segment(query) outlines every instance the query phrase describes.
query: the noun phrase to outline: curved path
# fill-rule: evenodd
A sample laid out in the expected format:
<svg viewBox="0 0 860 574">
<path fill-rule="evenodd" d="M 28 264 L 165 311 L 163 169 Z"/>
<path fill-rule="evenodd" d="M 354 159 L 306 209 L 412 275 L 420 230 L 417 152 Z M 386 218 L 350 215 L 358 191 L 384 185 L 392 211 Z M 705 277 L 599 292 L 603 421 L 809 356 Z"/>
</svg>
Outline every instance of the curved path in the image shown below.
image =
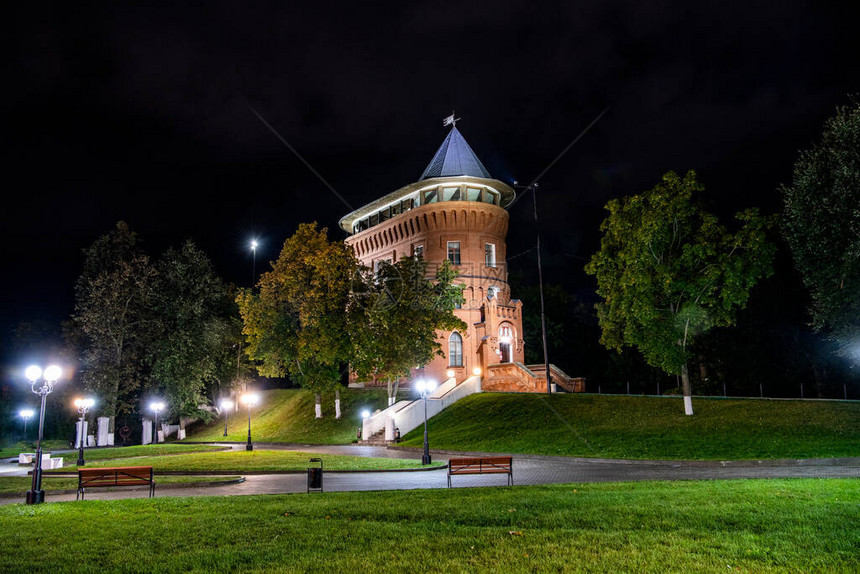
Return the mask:
<svg viewBox="0 0 860 574">
<path fill-rule="evenodd" d="M 594 459 L 529 455 L 514 455 L 513 476 L 515 485 L 536 484 L 668 480 L 730 479 L 753 478 L 831 478 L 860 477 L 860 458 L 817 459 L 769 461 L 641 461 Z M 447 469 L 426 471 L 356 472 L 324 472 L 324 487 L 326 491 L 400 490 L 447 487 Z M 307 491 L 307 475 L 301 473 L 245 475 L 246 482 L 221 486 L 156 489 L 158 497 L 208 496 L 299 493 Z M 420 459 L 421 451 L 380 447 L 339 446 L 254 443 L 257 449 L 277 449 L 326 454 L 345 454 L 359 456 Z M 506 477 L 502 475 L 478 476 L 454 476 L 453 487 L 506 486 Z M 122 489 L 118 491 L 88 493 L 88 499 L 119 499 L 148 496 L 147 490 Z M 450 457 L 486 454 L 491 453 L 461 453 L 432 451 L 434 460 L 441 461 Z M 48 502 L 75 500 L 75 494 L 52 494 L 48 491 L 45 496 Z M 0 504 L 20 502 L 19 496 L 0 498 Z M 229 444 L 236 449 L 244 448 L 243 444 Z"/>
</svg>

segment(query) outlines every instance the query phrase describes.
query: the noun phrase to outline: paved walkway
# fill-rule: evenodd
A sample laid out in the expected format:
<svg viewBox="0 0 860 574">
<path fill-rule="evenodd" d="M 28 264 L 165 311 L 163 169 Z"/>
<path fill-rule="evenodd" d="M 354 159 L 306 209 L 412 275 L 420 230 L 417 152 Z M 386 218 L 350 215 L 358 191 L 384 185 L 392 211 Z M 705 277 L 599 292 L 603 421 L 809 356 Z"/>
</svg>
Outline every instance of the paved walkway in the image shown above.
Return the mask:
<svg viewBox="0 0 860 574">
<path fill-rule="evenodd" d="M 659 480 L 735 479 L 748 478 L 831 478 L 860 477 L 860 458 L 765 461 L 640 461 L 593 459 L 529 455 L 514 455 L 513 476 L 515 485 L 538 484 Z M 324 472 L 324 487 L 325 491 L 399 490 L 447 487 L 447 469 L 428 471 L 359 472 L 351 473 Z M 246 475 L 243 483 L 220 486 L 155 489 L 157 497 L 214 496 L 302 493 L 307 491 L 307 477 L 305 473 L 292 474 Z M 358 456 L 421 459 L 421 451 L 378 447 L 264 444 L 255 442 L 256 449 L 277 449 L 326 454 L 345 454 Z M 452 479 L 454 487 L 506 486 L 506 475 L 477 476 L 456 476 Z M 86 498 L 106 500 L 148 496 L 148 490 L 123 489 L 115 492 L 89 492 Z M 447 461 L 449 457 L 492 453 L 459 453 L 432 451 L 434 461 Z M 75 494 L 52 494 L 48 491 L 45 498 L 49 502 L 75 500 Z M 22 501 L 19 496 L 0 498 L 0 505 Z M 243 449 L 244 445 L 230 444 L 234 448 Z"/>
</svg>

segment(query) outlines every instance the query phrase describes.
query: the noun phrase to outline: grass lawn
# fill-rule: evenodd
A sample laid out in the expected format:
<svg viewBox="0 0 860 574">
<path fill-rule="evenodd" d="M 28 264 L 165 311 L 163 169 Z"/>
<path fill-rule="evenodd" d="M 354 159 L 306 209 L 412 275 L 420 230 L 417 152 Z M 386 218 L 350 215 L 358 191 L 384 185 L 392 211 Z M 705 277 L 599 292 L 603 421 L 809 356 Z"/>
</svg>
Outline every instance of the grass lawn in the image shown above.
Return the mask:
<svg viewBox="0 0 860 574">
<path fill-rule="evenodd" d="M 440 449 L 635 459 L 678 459 L 733 460 L 860 456 L 860 402 L 777 401 L 693 398 L 695 416 L 684 416 L 681 398 L 565 394 L 539 395 L 486 393 L 470 396 L 456 403 L 429 421 L 430 448 Z M 400 444 L 420 447 L 423 440 L 422 426 L 406 435 Z"/>
<path fill-rule="evenodd" d="M 88 461 L 86 467 L 127 466 L 153 466 L 155 473 L 166 471 L 185 471 L 189 472 L 212 471 L 235 473 L 254 471 L 305 471 L 309 465 L 309 458 L 316 457 L 323 458 L 324 470 L 383 470 L 421 468 L 420 460 L 378 458 L 272 450 L 261 450 L 247 451 L 241 450 L 224 452 L 207 452 L 159 456 Z M 70 466 L 67 470 L 76 470 L 76 466 Z M 441 462 L 434 466 L 442 466 Z M 76 462 L 76 457 L 71 462 Z"/>
<path fill-rule="evenodd" d="M 356 440 L 356 433 L 361 424 L 361 410 L 373 411 L 386 408 L 387 398 L 385 389 L 341 389 L 342 419 L 336 420 L 334 414 L 334 393 L 324 393 L 322 399 L 323 419 L 314 419 L 314 396 L 312 392 L 300 389 L 278 389 L 261 392 L 261 405 L 251 410 L 253 440 L 263 442 L 286 442 L 312 444 L 347 444 Z M 189 441 L 243 441 L 247 440 L 248 412 L 246 408 L 240 407 L 238 411 L 230 412 L 228 418 L 228 437 L 223 437 L 224 425 L 223 416 L 205 425 L 198 425 L 187 429 Z"/>
<path fill-rule="evenodd" d="M 91 461 L 124 458 L 148 456 L 171 455 L 187 453 L 224 450 L 226 448 L 213 445 L 196 445 L 177 443 L 156 444 L 144 445 L 85 449 L 84 458 L 87 463 Z M 75 464 L 78 459 L 78 450 L 53 455 L 52 458 L 62 457 L 64 461 L 64 467 Z"/>
<path fill-rule="evenodd" d="M 322 572 L 547 572 L 583 570 L 605 572 L 841 572 L 856 571 L 860 537 L 860 481 L 847 479 L 764 480 L 630 483 L 283 495 L 275 496 L 136 499 L 0 506 L 0 527 L 5 537 L 0 549 L 0 571 L 217 572 Z"/>
<path fill-rule="evenodd" d="M 29 476 L 18 476 L 6 477 L 0 477 L 0 495 L 5 496 L 20 494 L 23 498 L 26 492 L 30 490 L 33 479 Z M 156 490 L 160 485 L 178 483 L 184 484 L 206 482 L 228 482 L 238 477 L 232 476 L 228 477 L 220 475 L 216 477 L 173 476 L 155 476 Z M 43 474 L 42 483 L 42 489 L 48 492 L 62 490 L 76 490 L 78 485 L 78 479 L 74 477 L 57 477 Z"/>
</svg>

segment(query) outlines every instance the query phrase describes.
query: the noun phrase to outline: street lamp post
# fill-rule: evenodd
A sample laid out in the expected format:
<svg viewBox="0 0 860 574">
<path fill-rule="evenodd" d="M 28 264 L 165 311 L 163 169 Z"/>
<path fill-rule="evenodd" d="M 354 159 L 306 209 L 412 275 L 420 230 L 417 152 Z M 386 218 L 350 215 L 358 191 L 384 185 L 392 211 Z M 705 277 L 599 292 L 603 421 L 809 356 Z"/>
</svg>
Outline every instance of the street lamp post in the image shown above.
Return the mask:
<svg viewBox="0 0 860 574">
<path fill-rule="evenodd" d="M 41 405 L 35 468 L 33 474 L 31 490 L 26 493 L 26 504 L 36 504 L 44 502 L 44 491 L 41 487 L 42 469 L 42 445 L 44 421 L 47 395 L 51 393 L 54 385 L 61 375 L 61 370 L 58 366 L 52 365 L 43 370 L 37 366 L 28 367 L 24 374 L 31 383 L 31 391 L 41 397 Z M 36 386 L 41 377 L 42 385 L 37 388 Z"/>
<path fill-rule="evenodd" d="M 256 280 L 256 273 L 255 269 L 256 265 L 256 250 L 259 245 L 258 240 L 251 240 L 250 247 L 252 251 L 252 261 L 253 259 L 252 268 L 252 287 Z"/>
<path fill-rule="evenodd" d="M 246 447 L 246 451 L 253 451 L 253 447 L 251 435 L 251 409 L 258 401 L 258 395 L 251 393 L 242 396 L 242 400 L 248 407 L 248 438 Z"/>
<path fill-rule="evenodd" d="M 160 412 L 165 409 L 165 404 L 160 401 L 155 401 L 151 403 L 150 408 L 155 414 L 155 421 L 153 433 L 153 443 L 156 444 L 158 443 L 158 417 Z"/>
<path fill-rule="evenodd" d="M 424 450 L 422 458 L 422 465 L 429 465 L 431 462 L 431 457 L 429 452 L 429 448 L 427 418 L 427 397 L 436 387 L 436 383 L 433 381 L 426 381 L 423 379 L 419 379 L 416 383 L 416 387 L 424 403 L 424 442 L 423 446 Z"/>
<path fill-rule="evenodd" d="M 88 411 L 94 404 L 94 400 L 90 398 L 79 399 L 75 399 L 74 403 L 80 415 L 79 448 L 79 456 L 77 462 L 77 466 L 85 466 L 84 453 L 84 447 L 86 439 L 85 424 L 85 418 Z"/>
<path fill-rule="evenodd" d="M 32 409 L 22 409 L 18 414 L 24 419 L 23 430 L 24 438 L 26 441 L 27 428 L 27 424 L 30 418 L 33 416 L 34 412 Z"/>
<path fill-rule="evenodd" d="M 228 422 L 228 413 L 229 409 L 233 407 L 234 403 L 229 399 L 225 398 L 220 400 L 220 405 L 224 413 L 224 431 L 223 436 L 226 437 L 228 436 L 227 426 Z"/>
</svg>

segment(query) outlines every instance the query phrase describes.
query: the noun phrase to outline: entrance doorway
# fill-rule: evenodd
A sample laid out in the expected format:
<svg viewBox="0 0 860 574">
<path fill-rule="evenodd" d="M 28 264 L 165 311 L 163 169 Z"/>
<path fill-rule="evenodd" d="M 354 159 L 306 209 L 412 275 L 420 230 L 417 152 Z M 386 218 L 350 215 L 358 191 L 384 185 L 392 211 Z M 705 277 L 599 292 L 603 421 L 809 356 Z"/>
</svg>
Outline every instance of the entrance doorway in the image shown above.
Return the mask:
<svg viewBox="0 0 860 574">
<path fill-rule="evenodd" d="M 500 363 L 508 363 L 512 362 L 512 354 L 513 332 L 511 326 L 506 324 L 502 324 L 499 329 L 499 345 Z"/>
</svg>

